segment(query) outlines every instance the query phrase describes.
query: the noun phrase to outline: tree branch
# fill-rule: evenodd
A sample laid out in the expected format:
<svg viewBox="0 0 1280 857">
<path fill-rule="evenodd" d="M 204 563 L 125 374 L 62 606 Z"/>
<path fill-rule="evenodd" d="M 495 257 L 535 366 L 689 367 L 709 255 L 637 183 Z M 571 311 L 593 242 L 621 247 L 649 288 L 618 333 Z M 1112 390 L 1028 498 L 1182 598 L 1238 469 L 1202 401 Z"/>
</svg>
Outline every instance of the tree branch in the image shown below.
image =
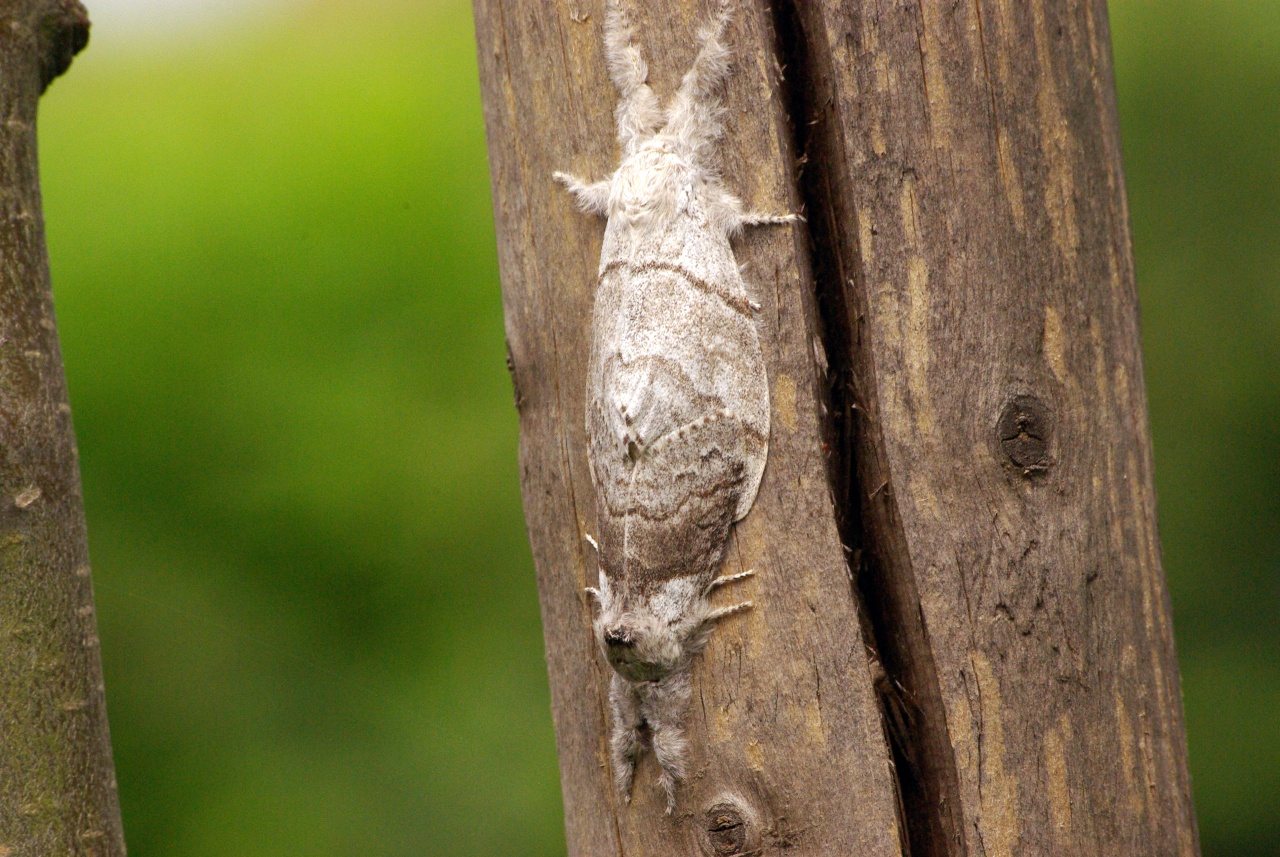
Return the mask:
<svg viewBox="0 0 1280 857">
<path fill-rule="evenodd" d="M 38 96 L 87 41 L 88 20 L 78 2 L 0 1 L 0 264 L 0 736 L 0 855 L 124 855 L 124 848 L 107 725 L 76 450 L 54 318 L 38 180 L 35 125 Z"/>
</svg>

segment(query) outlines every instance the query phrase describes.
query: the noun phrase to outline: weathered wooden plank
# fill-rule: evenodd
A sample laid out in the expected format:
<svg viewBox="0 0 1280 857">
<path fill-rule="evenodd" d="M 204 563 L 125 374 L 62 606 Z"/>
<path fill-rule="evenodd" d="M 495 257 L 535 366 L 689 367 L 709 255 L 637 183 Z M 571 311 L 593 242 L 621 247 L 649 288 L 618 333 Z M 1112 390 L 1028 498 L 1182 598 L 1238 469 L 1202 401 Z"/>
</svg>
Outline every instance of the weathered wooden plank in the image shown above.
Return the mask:
<svg viewBox="0 0 1280 857">
<path fill-rule="evenodd" d="M 759 324 L 769 374 L 773 430 L 766 474 L 754 510 L 735 530 L 725 571 L 754 568 L 758 575 L 741 587 L 756 609 L 722 623 L 695 667 L 693 710 L 688 721 L 693 773 L 681 787 L 676 816 L 666 819 L 651 756 L 642 758 L 632 805 L 622 805 L 612 788 L 607 756 L 609 669 L 595 649 L 583 587 L 595 581 L 596 561 L 584 537 L 594 531 L 594 496 L 586 459 L 584 404 L 591 307 L 603 225 L 578 213 L 550 176 L 557 169 L 597 179 L 616 167 L 613 110 L 616 100 L 600 50 L 603 4 L 476 0 L 475 9 L 510 357 L 521 427 L 521 465 L 526 514 L 538 575 L 571 855 L 729 853 L 787 846 L 792 854 L 899 854 L 893 778 L 839 533 L 820 439 L 825 366 L 804 228 L 761 229 L 740 240 L 735 249 L 761 306 Z M 761 4 L 742 3 L 731 29 L 735 70 L 728 86 L 724 176 L 752 208 L 794 211 L 793 152 L 780 91 L 772 20 Z M 709 8 L 673 1 L 631 5 L 656 92 L 668 95 L 694 55 L 696 29 Z M 734 806 L 745 827 L 733 827 L 733 816 L 716 808 Z"/>
<path fill-rule="evenodd" d="M 832 362 L 848 369 L 842 404 L 856 460 L 850 538 L 860 538 L 868 561 L 860 576 L 889 673 L 904 685 L 912 720 L 903 779 L 914 853 L 958 855 L 1119 854 L 1194 855 L 1198 850 L 1185 758 L 1179 681 L 1158 546 L 1138 321 L 1105 5 L 1101 0 L 941 3 L 816 0 L 795 5 L 784 38 L 802 80 L 798 119 L 810 165 L 804 184 L 820 249 L 816 268 L 830 318 Z"/>
</svg>

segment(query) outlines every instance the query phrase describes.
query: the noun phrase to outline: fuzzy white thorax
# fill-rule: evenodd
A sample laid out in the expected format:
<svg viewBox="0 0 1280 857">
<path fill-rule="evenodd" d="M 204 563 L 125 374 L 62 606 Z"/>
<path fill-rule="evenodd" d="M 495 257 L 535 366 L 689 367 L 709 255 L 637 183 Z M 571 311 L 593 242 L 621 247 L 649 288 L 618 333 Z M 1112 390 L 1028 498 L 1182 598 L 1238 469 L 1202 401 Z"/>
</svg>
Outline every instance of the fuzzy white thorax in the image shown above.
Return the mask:
<svg viewBox="0 0 1280 857">
<path fill-rule="evenodd" d="M 696 173 L 692 165 L 678 153 L 676 143 L 665 135 L 657 135 L 623 162 L 611 179 L 607 214 L 610 224 L 644 232 L 667 226 L 678 217 L 687 215 L 694 200 L 694 185 Z"/>
</svg>

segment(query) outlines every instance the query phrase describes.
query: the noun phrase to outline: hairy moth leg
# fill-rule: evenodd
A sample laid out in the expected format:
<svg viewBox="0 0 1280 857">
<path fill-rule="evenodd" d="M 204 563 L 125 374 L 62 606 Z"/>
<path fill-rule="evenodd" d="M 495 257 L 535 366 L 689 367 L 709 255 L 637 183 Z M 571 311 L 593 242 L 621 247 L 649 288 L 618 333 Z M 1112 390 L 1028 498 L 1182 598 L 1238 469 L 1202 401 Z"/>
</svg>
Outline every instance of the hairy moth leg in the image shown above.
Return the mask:
<svg viewBox="0 0 1280 857">
<path fill-rule="evenodd" d="M 630 802 L 632 785 L 636 763 L 643 744 L 641 707 L 635 686 L 615 672 L 611 677 L 610 694 L 612 725 L 610 748 L 616 786 L 624 801 Z"/>
<path fill-rule="evenodd" d="M 634 152 L 643 141 L 655 133 L 663 116 L 658 100 L 647 83 L 648 73 L 647 65 L 640 51 L 633 42 L 630 20 L 619 4 L 618 0 L 609 0 L 604 25 L 604 43 L 607 67 L 620 96 L 615 113 L 618 140 L 623 149 L 624 157 Z"/>
<path fill-rule="evenodd" d="M 723 6 L 699 32 L 701 47 L 692 65 L 683 78 L 667 109 L 667 119 L 663 131 L 677 139 L 688 153 L 704 168 L 711 168 L 713 144 L 723 135 L 722 107 L 716 93 L 730 71 L 730 53 L 722 38 L 731 15 L 728 5 Z"/>
<path fill-rule="evenodd" d="M 805 220 L 802 216 L 794 213 L 780 215 L 751 211 L 742 213 L 740 220 L 740 228 L 774 225 L 783 225 Z"/>
<path fill-rule="evenodd" d="M 585 213 L 599 215 L 606 215 L 611 183 L 608 179 L 589 183 L 570 174 L 557 171 L 552 174 L 554 179 L 564 185 L 573 196 L 578 208 Z"/>
<path fill-rule="evenodd" d="M 707 188 L 707 201 L 710 219 L 724 235 L 739 236 L 746 228 L 760 226 L 783 225 L 803 220 L 799 214 L 772 214 L 754 211 L 744 211 L 742 202 L 731 192 L 717 183 Z"/>
<path fill-rule="evenodd" d="M 650 741 L 660 769 L 658 783 L 666 798 L 666 815 L 674 813 L 676 785 L 685 777 L 686 747 L 683 718 L 691 702 L 691 681 L 686 668 L 660 681 L 647 683 L 642 692 L 641 713 L 650 730 Z"/>
</svg>

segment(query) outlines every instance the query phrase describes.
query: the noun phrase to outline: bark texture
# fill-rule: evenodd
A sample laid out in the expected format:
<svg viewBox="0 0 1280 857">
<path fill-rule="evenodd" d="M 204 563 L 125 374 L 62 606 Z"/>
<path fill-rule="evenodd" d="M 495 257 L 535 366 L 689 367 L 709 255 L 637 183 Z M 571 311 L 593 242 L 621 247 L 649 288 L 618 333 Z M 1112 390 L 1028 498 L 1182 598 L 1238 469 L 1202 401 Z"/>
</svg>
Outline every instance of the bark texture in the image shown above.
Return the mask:
<svg viewBox="0 0 1280 857">
<path fill-rule="evenodd" d="M 773 411 L 770 455 L 756 509 L 736 528 L 725 572 L 755 567 L 759 575 L 742 592 L 757 608 L 717 631 L 697 667 L 690 741 L 697 760 L 674 820 L 665 820 L 644 761 L 632 806 L 620 805 L 609 786 L 607 667 L 594 649 L 582 587 L 595 579 L 593 498 L 585 453 L 583 399 L 600 224 L 577 213 L 550 173 L 558 169 L 597 179 L 617 165 L 612 110 L 616 100 L 600 51 L 601 1 L 474 0 L 507 328 L 520 429 L 524 502 L 540 588 L 571 855 L 736 853 L 974 855 L 1197 855 L 1168 598 L 1160 565 L 1134 283 L 1105 6 L 1102 0 L 1003 2 L 741 1 L 731 36 L 736 67 L 727 92 L 726 183 L 758 210 L 807 210 L 810 227 L 749 234 L 736 248 L 759 300 Z M 669 93 L 691 59 L 704 5 L 668 0 L 630 4 L 658 94 Z"/>
<path fill-rule="evenodd" d="M 804 81 L 799 107 L 812 169 L 807 185 L 834 354 L 848 376 L 838 392 L 853 453 L 850 538 L 866 549 L 859 576 L 888 670 L 914 708 L 902 780 L 915 853 L 947 855 L 1198 854 L 1185 752 L 1180 688 L 1158 542 L 1135 288 L 1105 5 L 1101 0 L 941 3 L 816 1 L 796 4 L 787 35 Z"/>
<path fill-rule="evenodd" d="M 121 855 L 125 854 L 106 717 L 77 456 L 53 312 L 38 179 L 35 127 L 38 97 L 87 42 L 89 22 L 82 6 L 74 0 L 0 0 L 0 255 L 0 857 L 43 857 L 47 855 Z"/>
<path fill-rule="evenodd" d="M 511 363 L 520 418 L 524 499 L 539 581 L 571 855 L 705 853 L 792 846 L 797 854 L 897 855 L 899 846 L 892 776 L 830 492 L 819 430 L 825 385 L 820 330 L 802 229 L 754 230 L 735 247 L 758 302 L 762 343 L 769 372 L 773 430 L 768 468 L 754 508 L 733 534 L 724 571 L 757 570 L 734 594 L 755 601 L 755 609 L 718 628 L 695 665 L 693 706 L 688 720 L 691 764 L 673 821 L 665 818 L 651 753 L 642 757 L 631 806 L 622 805 L 611 785 L 607 748 L 609 668 L 595 649 L 583 586 L 596 582 L 597 564 L 584 536 L 595 531 L 595 502 L 587 463 L 584 405 L 591 312 L 603 223 L 578 212 L 551 174 L 557 169 L 600 178 L 617 167 L 613 111 L 617 98 L 606 72 L 601 46 L 602 7 L 477 0 L 476 13 Z M 724 176 L 752 209 L 795 211 L 791 140 L 779 91 L 772 22 L 759 7 L 741 8 L 731 28 L 735 70 L 728 84 Z M 691 4 L 660 3 L 634 7 L 637 41 L 647 55 L 656 92 L 668 96 L 691 61 L 704 11 Z"/>
</svg>

